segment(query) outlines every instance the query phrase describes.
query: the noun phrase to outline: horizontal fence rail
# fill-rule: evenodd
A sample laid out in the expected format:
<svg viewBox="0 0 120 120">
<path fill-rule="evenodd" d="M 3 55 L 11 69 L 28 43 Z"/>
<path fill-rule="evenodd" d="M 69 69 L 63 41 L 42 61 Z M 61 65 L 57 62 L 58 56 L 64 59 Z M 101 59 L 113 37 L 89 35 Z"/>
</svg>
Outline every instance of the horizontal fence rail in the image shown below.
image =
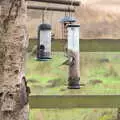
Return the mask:
<svg viewBox="0 0 120 120">
<path fill-rule="evenodd" d="M 53 7 L 39 6 L 35 6 L 29 5 L 28 4 L 27 9 L 40 10 L 54 11 L 63 12 L 75 12 L 75 9 L 69 8 L 63 8 Z"/>
<path fill-rule="evenodd" d="M 80 1 L 76 1 L 64 0 L 26 0 L 29 1 L 40 2 L 44 2 L 48 3 L 57 4 L 69 5 L 78 6 L 80 5 Z"/>
<path fill-rule="evenodd" d="M 80 51 L 83 52 L 120 52 L 120 39 L 80 39 Z M 59 39 L 57 40 L 52 40 L 52 51 L 63 51 L 63 47 L 65 46 L 66 42 L 66 40 L 63 40 Z M 30 39 L 30 43 L 34 41 L 36 45 L 37 38 L 30 38 L 29 41 Z M 59 45 L 59 47 L 55 47 L 57 46 Z"/>
<path fill-rule="evenodd" d="M 62 109 L 66 108 L 64 109 L 75 108 L 116 108 L 120 107 L 120 95 L 63 95 L 65 96 L 61 95 L 31 95 L 29 98 L 30 108 L 34 109 L 35 108 L 45 108 L 50 109 L 55 108 L 53 109 L 57 108 L 58 110 L 58 108 Z"/>
</svg>

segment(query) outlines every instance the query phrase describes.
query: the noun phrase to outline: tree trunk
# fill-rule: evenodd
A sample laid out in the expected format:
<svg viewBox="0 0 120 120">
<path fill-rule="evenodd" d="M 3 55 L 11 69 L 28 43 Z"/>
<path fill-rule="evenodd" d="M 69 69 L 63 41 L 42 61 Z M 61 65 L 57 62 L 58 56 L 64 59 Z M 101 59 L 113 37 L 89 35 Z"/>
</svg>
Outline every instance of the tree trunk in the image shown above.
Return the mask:
<svg viewBox="0 0 120 120">
<path fill-rule="evenodd" d="M 28 120 L 29 107 L 28 102 L 28 95 L 27 90 L 28 92 L 28 88 L 26 85 L 26 81 L 24 73 L 25 52 L 28 45 L 27 31 L 26 26 L 26 18 L 27 14 L 26 11 L 27 9 L 25 0 L 0 0 L 0 120 Z"/>
</svg>

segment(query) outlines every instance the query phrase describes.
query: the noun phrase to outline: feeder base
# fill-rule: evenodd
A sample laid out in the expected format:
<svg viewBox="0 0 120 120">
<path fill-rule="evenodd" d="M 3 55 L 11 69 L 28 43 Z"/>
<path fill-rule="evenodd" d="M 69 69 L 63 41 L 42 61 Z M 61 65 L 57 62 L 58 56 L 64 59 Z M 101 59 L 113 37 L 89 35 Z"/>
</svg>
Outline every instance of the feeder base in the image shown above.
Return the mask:
<svg viewBox="0 0 120 120">
<path fill-rule="evenodd" d="M 80 85 L 75 85 L 77 86 L 68 86 L 68 89 L 80 89 Z"/>
<path fill-rule="evenodd" d="M 69 77 L 68 82 L 68 89 L 80 89 L 80 83 L 79 85 L 80 77 L 76 77 L 72 78 L 74 77 Z"/>
<path fill-rule="evenodd" d="M 53 58 L 47 57 L 43 57 L 41 58 L 36 58 L 37 61 L 47 61 Z"/>
</svg>

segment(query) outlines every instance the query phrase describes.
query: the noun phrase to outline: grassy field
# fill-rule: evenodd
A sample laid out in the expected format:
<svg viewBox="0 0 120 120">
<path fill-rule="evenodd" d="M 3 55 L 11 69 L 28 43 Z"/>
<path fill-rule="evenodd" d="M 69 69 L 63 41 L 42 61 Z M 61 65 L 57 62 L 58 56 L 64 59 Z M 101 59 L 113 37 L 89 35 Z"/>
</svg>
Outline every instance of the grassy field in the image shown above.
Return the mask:
<svg viewBox="0 0 120 120">
<path fill-rule="evenodd" d="M 26 73 L 29 84 L 33 89 L 32 94 L 80 94 L 119 94 L 120 92 L 119 85 L 120 87 L 120 70 L 119 72 L 120 64 L 120 55 L 119 53 L 111 52 L 103 53 L 105 52 L 81 52 L 80 63 L 80 68 L 81 78 L 80 82 L 83 84 L 85 84 L 86 85 L 79 90 L 73 91 L 66 89 L 67 84 L 68 72 L 68 67 L 66 66 L 61 66 L 61 64 L 67 59 L 64 57 L 64 53 L 60 52 L 54 52 L 53 55 L 53 59 L 49 61 L 45 62 L 40 62 L 35 60 L 35 57 L 28 55 L 29 56 L 27 62 Z"/>
<path fill-rule="evenodd" d="M 81 52 L 80 55 L 80 70 L 81 78 L 80 83 L 84 84 L 86 85 L 79 90 L 69 90 L 67 89 L 68 67 L 66 66 L 61 66 L 61 65 L 66 59 L 63 52 L 53 52 L 52 55 L 53 59 L 49 61 L 45 62 L 40 62 L 35 60 L 35 56 L 32 55 L 34 54 L 29 53 L 27 57 L 26 72 L 27 77 L 29 85 L 31 88 L 31 94 L 50 95 L 55 95 L 59 94 L 64 95 L 78 94 L 83 95 L 90 94 L 88 95 L 99 94 L 119 94 L 120 92 L 120 70 L 119 72 L 120 66 L 120 53 L 118 52 Z M 49 110 L 43 109 L 45 110 L 31 110 L 30 116 L 30 120 L 57 120 L 55 119 L 61 120 L 65 120 L 67 119 L 72 120 L 116 120 L 116 113 L 117 115 L 116 109 L 71 109 L 65 110 L 55 109 Z"/>
<path fill-rule="evenodd" d="M 46 109 L 40 110 L 36 109 L 36 110 L 33 111 L 33 109 L 30 115 L 30 120 L 57 120 L 55 119 L 60 120 L 116 120 L 116 109 L 66 109 L 68 110 L 64 109 L 56 109 L 44 110 Z"/>
<path fill-rule="evenodd" d="M 44 62 L 36 61 L 35 57 L 36 41 L 34 40 L 35 41 L 30 41 L 28 52 L 26 68 L 26 74 L 29 85 L 31 88 L 31 94 L 50 95 L 59 95 L 57 94 L 64 95 L 73 95 L 77 94 L 82 95 L 90 95 L 97 94 L 95 95 L 115 94 L 119 94 L 120 92 L 120 52 L 119 41 L 117 40 L 96 40 L 98 41 L 92 40 L 81 40 L 80 43 L 81 52 L 80 55 L 80 70 L 81 78 L 80 83 L 82 84 L 86 84 L 79 90 L 71 90 L 67 89 L 68 70 L 68 66 L 61 66 L 61 65 L 66 59 L 66 58 L 63 51 L 65 42 L 63 41 L 53 41 L 52 44 L 52 59 L 48 61 Z M 31 109 L 30 116 L 30 120 L 67 120 L 65 119 L 72 120 L 116 120 L 117 113 L 117 109 L 98 109 L 94 108 L 96 109 L 66 109 L 68 110 L 62 109 L 46 109 L 38 110 L 40 109 L 32 110 Z"/>
</svg>

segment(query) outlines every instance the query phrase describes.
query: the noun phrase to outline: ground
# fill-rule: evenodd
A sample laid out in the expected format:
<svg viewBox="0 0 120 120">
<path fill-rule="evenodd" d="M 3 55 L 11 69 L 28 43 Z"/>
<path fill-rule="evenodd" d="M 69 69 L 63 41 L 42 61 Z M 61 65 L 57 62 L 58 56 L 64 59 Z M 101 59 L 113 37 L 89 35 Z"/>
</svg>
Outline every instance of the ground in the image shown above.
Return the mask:
<svg viewBox="0 0 120 120">
<path fill-rule="evenodd" d="M 120 52 L 81 52 L 80 55 L 80 68 L 81 78 L 80 83 L 85 85 L 86 86 L 82 86 L 80 90 L 69 90 L 67 89 L 68 67 L 66 66 L 61 66 L 61 65 L 66 59 L 63 52 L 56 51 L 52 52 L 52 60 L 45 62 L 36 61 L 35 57 L 34 50 L 31 51 L 34 53 L 31 53 L 29 48 L 29 53 L 27 57 L 26 73 L 28 82 L 32 92 L 31 94 L 50 95 L 58 95 L 56 94 L 65 95 L 77 94 L 88 95 L 95 94 L 99 95 L 101 94 L 103 95 L 108 94 L 119 94 L 120 92 L 120 70 L 119 72 L 120 64 Z M 74 109 L 70 110 L 32 110 L 30 115 L 31 119 L 29 120 L 39 120 L 39 116 L 45 119 L 46 120 L 63 120 L 67 118 L 70 120 L 115 120 L 116 118 L 116 113 L 117 115 L 116 109 Z M 41 113 L 40 115 L 38 114 Z"/>
</svg>

